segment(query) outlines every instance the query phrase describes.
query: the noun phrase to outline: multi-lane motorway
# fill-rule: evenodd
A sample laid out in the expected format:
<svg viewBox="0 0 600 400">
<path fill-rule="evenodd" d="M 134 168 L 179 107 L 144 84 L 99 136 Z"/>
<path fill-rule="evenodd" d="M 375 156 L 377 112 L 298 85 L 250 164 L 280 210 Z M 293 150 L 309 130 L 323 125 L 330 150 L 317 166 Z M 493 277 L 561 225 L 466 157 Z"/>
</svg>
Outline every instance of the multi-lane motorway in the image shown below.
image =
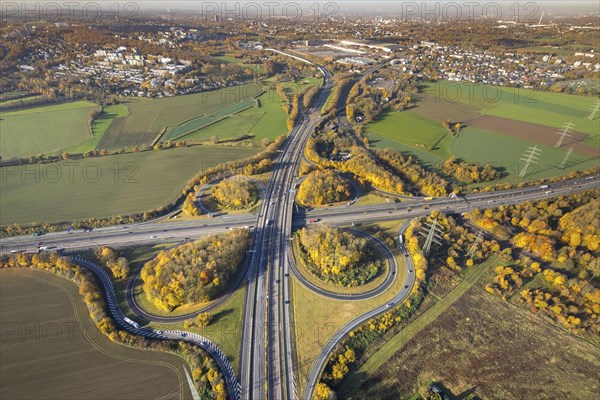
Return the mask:
<svg viewBox="0 0 600 400">
<path fill-rule="evenodd" d="M 600 176 L 573 179 L 551 185 L 549 189 L 540 189 L 538 186 L 467 195 L 461 200 L 449 198 L 438 198 L 426 203 L 422 199 L 408 200 L 396 203 L 362 206 L 347 206 L 318 208 L 310 211 L 301 210 L 293 215 L 293 226 L 301 226 L 311 219 L 320 219 L 319 223 L 346 224 L 353 222 L 366 222 L 390 219 L 410 218 L 428 214 L 433 210 L 443 211 L 448 214 L 462 213 L 475 208 L 484 209 L 550 198 L 585 191 L 599 187 Z M 2 238 L 0 250 L 3 254 L 14 250 L 37 251 L 40 242 L 51 250 L 61 248 L 68 250 L 84 249 L 104 245 L 108 245 L 116 247 L 123 246 L 182 241 L 204 235 L 217 233 L 232 228 L 255 227 L 257 215 L 226 215 L 215 218 L 199 221 L 146 223 L 95 229 L 88 233 L 77 231 L 72 233 L 62 232 L 45 234 L 39 237 L 25 236 Z M 422 206 L 430 206 L 424 210 Z"/>
<path fill-rule="evenodd" d="M 394 219 L 407 219 L 427 215 L 435 210 L 450 214 L 463 213 L 476 208 L 492 208 L 576 193 L 599 187 L 600 176 L 572 179 L 542 188 L 538 186 L 467 195 L 459 198 L 438 198 L 428 201 L 418 198 L 404 198 L 398 203 L 363 206 L 326 207 L 308 211 L 300 210 L 294 214 L 294 188 L 298 165 L 308 138 L 321 118 L 318 112 L 326 99 L 331 87 L 331 74 L 321 67 L 325 82 L 312 110 L 301 114 L 301 122 L 296 125 L 286 140 L 277 158 L 258 213 L 253 215 L 224 216 L 198 221 L 163 221 L 95 229 L 91 232 L 51 233 L 37 237 L 23 236 L 2 239 L 0 253 L 23 250 L 32 252 L 41 247 L 52 250 L 72 251 L 106 245 L 115 247 L 170 242 L 176 243 L 234 228 L 254 229 L 253 241 L 246 266 L 247 273 L 239 278 L 247 281 L 240 360 L 240 392 L 230 375 L 228 379 L 230 392 L 245 399 L 297 399 L 299 391 L 294 378 L 292 335 L 293 317 L 290 312 L 293 300 L 290 296 L 290 272 L 312 289 L 326 296 L 337 298 L 341 296 L 318 289 L 305 280 L 296 270 L 290 255 L 290 243 L 292 227 L 306 225 L 310 219 L 334 225 L 344 225 Z M 351 329 L 405 299 L 414 284 L 414 270 L 411 259 L 405 255 L 408 279 L 392 301 L 356 318 L 336 333 L 319 355 L 312 369 L 302 397 L 309 400 L 329 353 Z M 391 261 L 390 273 L 384 283 L 372 292 L 348 298 L 354 300 L 378 295 L 390 287 L 397 275 L 395 263 L 387 250 L 386 254 Z M 181 332 L 162 333 L 164 338 L 194 339 L 200 344 L 205 338 L 182 338 Z M 211 354 L 218 358 L 223 355 L 211 343 Z M 142 318 L 154 320 L 152 315 L 140 311 Z M 143 332 L 156 338 L 157 332 Z M 116 312 L 116 318 L 122 318 L 120 311 Z M 228 376 L 232 371 L 224 371 Z"/>
</svg>

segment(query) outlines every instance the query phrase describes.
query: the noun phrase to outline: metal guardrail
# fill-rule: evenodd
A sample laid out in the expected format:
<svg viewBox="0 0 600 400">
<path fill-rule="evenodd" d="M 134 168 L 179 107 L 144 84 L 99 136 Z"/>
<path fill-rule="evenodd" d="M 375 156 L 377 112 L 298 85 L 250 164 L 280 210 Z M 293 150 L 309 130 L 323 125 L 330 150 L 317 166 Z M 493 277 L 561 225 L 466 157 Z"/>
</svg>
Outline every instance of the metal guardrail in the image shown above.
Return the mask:
<svg viewBox="0 0 600 400">
<path fill-rule="evenodd" d="M 230 393 L 233 399 L 239 400 L 241 397 L 241 386 L 227 357 L 218 346 L 206 338 L 196 333 L 176 330 L 157 331 L 152 329 L 144 328 L 137 328 L 125 320 L 125 316 L 121 310 L 114 294 L 114 287 L 111 278 L 106 271 L 96 264 L 77 256 L 70 258 L 76 264 L 84 267 L 96 275 L 102 283 L 111 316 L 120 327 L 130 333 L 153 339 L 162 340 L 183 340 L 194 344 L 200 347 L 213 357 L 224 375 Z M 167 335 L 167 334 L 171 334 L 175 336 L 180 336 L 176 339 Z"/>
</svg>

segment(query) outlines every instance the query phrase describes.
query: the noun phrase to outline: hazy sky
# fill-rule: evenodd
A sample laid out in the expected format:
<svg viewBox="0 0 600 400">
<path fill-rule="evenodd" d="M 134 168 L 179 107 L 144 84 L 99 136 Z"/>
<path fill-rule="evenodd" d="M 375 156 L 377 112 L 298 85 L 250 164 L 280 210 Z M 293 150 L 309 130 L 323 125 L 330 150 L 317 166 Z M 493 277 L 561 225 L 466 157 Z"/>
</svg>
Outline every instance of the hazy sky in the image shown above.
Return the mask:
<svg viewBox="0 0 600 400">
<path fill-rule="evenodd" d="M 98 4 L 102 10 L 113 11 L 117 5 L 120 10 L 156 10 L 169 11 L 192 10 L 209 14 L 227 13 L 232 11 L 249 15 L 260 13 L 263 17 L 272 14 L 279 16 L 286 13 L 281 10 L 288 10 L 288 15 L 299 9 L 304 16 L 313 14 L 337 16 L 347 14 L 376 15 L 386 15 L 415 18 L 421 17 L 429 19 L 437 13 L 444 17 L 453 18 L 457 15 L 498 19 L 513 20 L 517 19 L 521 21 L 537 19 L 544 13 L 546 18 L 566 14 L 570 15 L 595 13 L 600 14 L 600 0 L 508 0 L 485 1 L 469 0 L 417 0 L 413 1 L 395 0 L 267 0 L 216 0 L 212 1 L 196 0 L 48 0 L 37 1 L 23 0 L 6 1 L 0 0 L 2 11 L 8 14 L 28 3 L 27 7 L 44 7 L 53 3 L 57 7 L 74 7 L 75 10 Z"/>
<path fill-rule="evenodd" d="M 403 3 L 413 3 L 417 5 L 424 3 L 438 3 L 442 5 L 452 3 L 462 6 L 466 6 L 470 3 L 483 6 L 487 3 L 493 3 L 508 6 L 512 4 L 520 4 L 524 9 L 529 3 L 534 3 L 544 8 L 561 9 L 567 9 L 572 10 L 581 7 L 588 9 L 600 9 L 600 3 L 596 0 L 523 0 L 525 1 L 511 0 L 481 1 L 469 0 L 422 0 L 410 1 L 388 0 L 334 0 L 330 1 L 316 0 L 293 0 L 289 1 L 263 0 L 241 0 L 237 1 L 227 0 L 206 1 L 198 0 L 137 0 L 136 3 L 143 7 L 181 9 L 179 8 L 194 9 L 201 9 L 204 4 L 238 3 L 242 4 L 253 3 L 260 5 L 266 4 L 270 2 L 279 4 L 292 3 L 296 3 L 309 6 L 318 3 L 322 5 L 329 3 L 335 3 L 349 9 L 364 9 L 398 7 Z M 106 2 L 116 2 L 113 0 L 106 0 Z"/>
</svg>

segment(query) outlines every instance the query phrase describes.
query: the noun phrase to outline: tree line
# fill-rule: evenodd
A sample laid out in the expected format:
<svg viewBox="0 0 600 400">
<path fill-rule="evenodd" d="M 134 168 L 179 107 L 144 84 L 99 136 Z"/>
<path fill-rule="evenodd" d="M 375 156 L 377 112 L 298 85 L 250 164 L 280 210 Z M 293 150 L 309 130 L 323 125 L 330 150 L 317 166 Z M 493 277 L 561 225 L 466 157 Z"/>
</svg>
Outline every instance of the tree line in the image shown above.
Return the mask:
<svg viewBox="0 0 600 400">
<path fill-rule="evenodd" d="M 458 180 L 467 184 L 492 181 L 500 179 L 502 175 L 500 171 L 489 164 L 482 166 L 475 163 L 470 163 L 460 160 L 455 157 L 449 157 L 443 164 L 441 169 L 444 174 L 455 177 Z"/>
<path fill-rule="evenodd" d="M 129 262 L 126 257 L 122 256 L 119 251 L 107 246 L 95 248 L 93 253 L 96 263 L 110 270 L 115 280 L 121 280 L 125 279 L 129 276 L 130 270 Z"/>
<path fill-rule="evenodd" d="M 599 342 L 600 328 L 596 322 L 600 314 L 600 233 L 597 223 L 600 218 L 600 191 L 596 189 L 584 193 L 504 207 L 496 210 L 474 210 L 467 215 L 470 220 L 486 229 L 501 233 L 512 246 L 522 250 L 521 254 L 497 269 L 493 280 L 485 289 L 506 299 L 514 295 L 532 311 L 578 334 Z"/>
</svg>

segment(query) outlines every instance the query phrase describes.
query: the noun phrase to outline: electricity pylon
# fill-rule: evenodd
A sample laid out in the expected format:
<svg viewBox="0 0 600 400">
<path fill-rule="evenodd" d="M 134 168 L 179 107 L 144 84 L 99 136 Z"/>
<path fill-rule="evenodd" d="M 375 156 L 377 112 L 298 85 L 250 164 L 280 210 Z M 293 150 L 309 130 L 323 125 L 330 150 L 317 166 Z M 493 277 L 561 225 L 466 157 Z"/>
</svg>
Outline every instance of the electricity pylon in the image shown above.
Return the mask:
<svg viewBox="0 0 600 400">
<path fill-rule="evenodd" d="M 532 147 L 528 147 L 520 160 L 525 161 L 525 166 L 521 171 L 519 175 L 522 179 L 525 175 L 527 170 L 531 164 L 538 164 L 539 158 L 540 153 L 541 155 L 541 150 L 537 149 L 537 145 Z"/>
<path fill-rule="evenodd" d="M 428 255 L 430 251 L 432 243 L 437 243 L 435 244 L 441 245 L 441 229 L 437 225 L 437 219 L 434 219 L 432 223 L 423 223 L 428 229 L 423 228 L 423 230 L 418 233 L 426 239 L 422 249 L 425 255 Z"/>
<path fill-rule="evenodd" d="M 559 169 L 564 169 L 566 165 L 566 163 L 568 159 L 572 153 L 573 151 L 573 147 L 571 147 L 567 152 L 564 157 L 560 165 L 559 164 Z"/>
<path fill-rule="evenodd" d="M 466 256 L 473 257 L 474 254 L 477 246 L 481 241 L 483 238 L 483 230 L 479 230 L 476 237 L 474 242 L 470 248 Z"/>
<path fill-rule="evenodd" d="M 566 123 L 563 125 L 563 129 L 555 133 L 561 136 L 555 146 L 555 148 L 560 148 L 566 136 L 567 137 L 572 137 L 571 133 L 572 129 L 575 125 L 573 125 L 571 120 L 570 122 Z"/>
</svg>

